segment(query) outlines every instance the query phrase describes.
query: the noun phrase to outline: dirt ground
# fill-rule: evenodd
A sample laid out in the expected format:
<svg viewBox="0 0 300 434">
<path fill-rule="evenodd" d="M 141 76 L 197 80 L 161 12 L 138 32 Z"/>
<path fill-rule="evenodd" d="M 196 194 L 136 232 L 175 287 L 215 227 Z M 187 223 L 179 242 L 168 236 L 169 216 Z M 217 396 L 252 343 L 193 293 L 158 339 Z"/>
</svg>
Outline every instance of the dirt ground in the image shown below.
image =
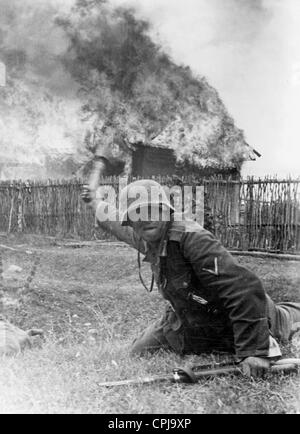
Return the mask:
<svg viewBox="0 0 300 434">
<path fill-rule="evenodd" d="M 142 375 L 149 373 L 169 372 L 172 363 L 179 362 L 178 356 L 169 355 L 142 361 L 135 361 L 129 366 L 121 368 L 117 359 L 125 356 L 126 364 L 130 363 L 126 351 L 133 338 L 162 313 L 165 303 L 157 292 L 148 295 L 138 280 L 136 252 L 124 245 L 113 243 L 88 243 L 84 245 L 36 237 L 2 237 L 0 243 L 10 248 L 1 249 L 5 274 L 11 265 L 16 265 L 23 270 L 5 278 L 2 294 L 2 305 L 5 316 L 14 323 L 24 329 L 36 327 L 45 330 L 45 341 L 30 354 L 3 367 L 17 376 L 26 360 L 29 364 L 41 357 L 47 367 L 49 354 L 55 354 L 62 364 L 66 362 L 66 352 L 71 351 L 75 359 L 67 369 L 77 367 L 76 354 L 89 354 L 88 364 L 93 359 L 93 369 L 97 368 L 97 382 L 104 379 L 130 378 L 138 371 Z M 192 398 L 185 395 L 177 398 L 180 412 L 211 413 L 217 412 L 242 413 L 282 413 L 300 411 L 300 397 L 291 392 L 299 387 L 298 378 L 278 379 L 252 385 L 248 380 L 236 380 L 220 379 L 214 380 L 199 389 L 194 388 Z M 300 283 L 299 262 L 274 259 L 260 259 L 248 257 L 237 257 L 238 261 L 258 274 L 262 280 L 267 291 L 275 301 L 300 301 Z M 106 391 L 104 406 L 102 391 L 96 399 L 98 412 L 159 412 L 162 407 L 149 402 L 149 394 L 138 403 L 135 391 L 130 390 L 131 401 L 124 402 L 124 396 L 119 392 L 108 399 Z M 24 403 L 21 397 L 17 404 L 14 397 L 7 411 L 17 408 L 29 412 L 34 408 L 39 412 L 82 412 L 95 412 L 95 396 L 92 405 L 75 403 L 68 398 L 69 405 L 63 399 L 55 403 L 55 396 L 51 405 L 44 406 L 42 396 L 39 406 L 23 407 Z M 36 257 L 41 259 L 36 274 L 28 292 L 21 290 Z M 162 411 L 176 413 L 172 397 L 174 386 L 165 399 L 167 391 L 163 391 L 165 404 Z M 145 264 L 143 271 L 146 280 L 150 281 L 149 267 Z M 78 397 L 84 393 L 83 385 L 77 384 Z M 293 354 L 294 348 L 285 348 L 287 355 Z M 104 358 L 103 366 L 95 356 Z M 107 354 L 107 348 L 111 345 L 112 353 Z M 219 397 L 219 402 L 212 397 L 217 393 Z M 151 393 L 157 398 L 155 387 Z M 8 388 L 6 393 L 10 395 L 12 389 Z M 90 396 L 90 388 L 85 395 Z M 232 395 L 227 393 L 228 386 Z"/>
</svg>

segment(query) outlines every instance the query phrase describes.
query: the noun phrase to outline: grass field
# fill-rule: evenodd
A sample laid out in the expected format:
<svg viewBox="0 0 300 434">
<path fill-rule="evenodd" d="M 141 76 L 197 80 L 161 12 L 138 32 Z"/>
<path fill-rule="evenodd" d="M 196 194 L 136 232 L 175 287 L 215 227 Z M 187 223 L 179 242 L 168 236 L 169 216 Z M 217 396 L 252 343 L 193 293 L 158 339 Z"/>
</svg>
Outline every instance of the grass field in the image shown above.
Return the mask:
<svg viewBox="0 0 300 434">
<path fill-rule="evenodd" d="M 270 377 L 265 380 L 223 377 L 203 381 L 196 385 L 179 385 L 165 384 L 105 389 L 97 387 L 99 382 L 143 376 L 150 374 L 171 372 L 173 367 L 191 363 L 200 363 L 214 360 L 211 355 L 201 357 L 189 356 L 182 358 L 174 354 L 162 352 L 154 356 L 145 358 L 129 358 L 128 349 L 133 338 L 162 313 L 165 304 L 157 292 L 147 294 L 138 280 L 136 260 L 136 254 L 131 248 L 112 245 L 96 245 L 79 248 L 56 245 L 53 241 L 36 238 L 14 238 L 0 237 L 0 243 L 23 251 L 2 250 L 5 270 L 12 264 L 20 266 L 22 270 L 15 279 L 7 279 L 2 298 L 6 315 L 10 320 L 24 329 L 33 327 L 44 328 L 46 340 L 17 358 L 0 360 L 0 413 L 213 413 L 300 413 L 300 377 L 295 375 Z M 240 256 L 237 260 L 257 273 L 263 281 L 266 289 L 274 300 L 300 300 L 299 285 L 300 281 L 299 262 L 247 258 Z M 41 262 L 31 289 L 20 298 L 17 293 L 29 272 L 34 256 L 26 252 L 39 254 Z M 300 356 L 300 349 L 292 345 L 283 349 L 286 355 Z M 146 265 L 143 273 L 151 279 Z M 221 356 L 213 355 L 218 361 Z"/>
</svg>

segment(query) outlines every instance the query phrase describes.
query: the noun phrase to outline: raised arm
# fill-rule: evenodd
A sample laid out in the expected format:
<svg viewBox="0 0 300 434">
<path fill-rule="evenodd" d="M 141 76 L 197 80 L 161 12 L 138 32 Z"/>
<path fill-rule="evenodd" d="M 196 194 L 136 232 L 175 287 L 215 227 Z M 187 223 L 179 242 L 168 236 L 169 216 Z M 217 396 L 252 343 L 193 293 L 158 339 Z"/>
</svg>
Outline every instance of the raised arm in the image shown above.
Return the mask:
<svg viewBox="0 0 300 434">
<path fill-rule="evenodd" d="M 112 205 L 105 201 L 100 200 L 95 202 L 94 206 L 97 222 L 100 227 L 114 235 L 117 239 L 124 242 L 143 253 L 147 252 L 146 251 L 146 246 L 144 241 L 138 238 L 133 229 L 129 226 L 122 226 L 119 217 L 118 211 Z"/>
<path fill-rule="evenodd" d="M 105 169 L 102 155 L 95 155 L 93 165 L 93 169 L 90 175 L 89 185 L 85 185 L 81 196 L 84 202 L 86 202 L 94 211 L 98 225 L 113 235 L 119 240 L 124 242 L 143 253 L 146 253 L 146 246 L 144 242 L 138 238 L 131 227 L 127 226 L 122 226 L 119 218 L 119 214 L 117 209 L 103 198 L 97 197 L 97 189 L 98 191 L 100 177 L 104 170 Z"/>
<path fill-rule="evenodd" d="M 84 186 L 83 192 L 81 196 L 84 201 L 95 211 L 95 215 L 98 225 L 106 231 L 110 232 L 113 235 L 119 240 L 124 242 L 143 253 L 144 255 L 146 252 L 146 247 L 145 242 L 139 239 L 133 230 L 130 226 L 122 226 L 119 218 L 119 214 L 117 209 L 108 202 L 101 199 L 96 199 L 95 191 L 88 186 Z"/>
</svg>

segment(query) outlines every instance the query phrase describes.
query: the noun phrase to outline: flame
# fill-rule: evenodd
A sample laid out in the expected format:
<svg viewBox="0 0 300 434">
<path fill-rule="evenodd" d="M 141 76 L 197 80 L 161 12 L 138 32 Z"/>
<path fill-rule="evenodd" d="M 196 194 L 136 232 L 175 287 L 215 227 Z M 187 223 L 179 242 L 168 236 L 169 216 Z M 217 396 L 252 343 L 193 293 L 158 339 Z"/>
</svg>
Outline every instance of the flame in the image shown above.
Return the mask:
<svg viewBox="0 0 300 434">
<path fill-rule="evenodd" d="M 242 132 L 236 128 L 216 91 L 210 87 L 204 78 L 195 78 L 189 69 L 175 64 L 149 36 L 149 23 L 135 18 L 133 10 L 112 8 L 106 1 L 78 0 L 58 1 L 2 0 L 0 22 L 0 60 L 6 64 L 8 77 L 6 86 L 0 89 L 0 156 L 3 161 L 15 161 L 44 165 L 46 157 L 63 158 L 70 156 L 80 165 L 88 159 L 85 144 L 91 147 L 90 139 L 96 140 L 97 153 L 103 155 L 110 160 L 121 160 L 126 162 L 126 170 L 130 170 L 129 155 L 130 142 L 139 141 L 173 147 L 179 160 L 187 159 L 200 166 L 216 163 L 229 166 L 243 160 L 245 144 Z M 152 143 L 151 137 L 158 137 Z"/>
</svg>

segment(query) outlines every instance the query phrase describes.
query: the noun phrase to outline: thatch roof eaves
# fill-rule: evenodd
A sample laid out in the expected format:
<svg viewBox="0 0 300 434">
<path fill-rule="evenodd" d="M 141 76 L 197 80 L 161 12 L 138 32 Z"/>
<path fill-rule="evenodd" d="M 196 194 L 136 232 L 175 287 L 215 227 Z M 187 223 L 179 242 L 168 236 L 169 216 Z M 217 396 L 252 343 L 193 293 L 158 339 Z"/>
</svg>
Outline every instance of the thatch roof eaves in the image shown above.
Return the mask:
<svg viewBox="0 0 300 434">
<path fill-rule="evenodd" d="M 237 160 L 241 164 L 245 161 L 252 161 L 261 156 L 260 153 L 250 146 L 245 140 L 243 132 L 234 126 L 233 122 L 230 118 L 223 120 L 216 116 L 206 115 L 202 113 L 186 119 L 179 117 L 172 122 L 157 136 L 147 143 L 148 146 L 159 148 L 166 148 L 173 149 L 178 160 L 194 160 L 196 165 L 233 167 L 237 165 Z"/>
</svg>

